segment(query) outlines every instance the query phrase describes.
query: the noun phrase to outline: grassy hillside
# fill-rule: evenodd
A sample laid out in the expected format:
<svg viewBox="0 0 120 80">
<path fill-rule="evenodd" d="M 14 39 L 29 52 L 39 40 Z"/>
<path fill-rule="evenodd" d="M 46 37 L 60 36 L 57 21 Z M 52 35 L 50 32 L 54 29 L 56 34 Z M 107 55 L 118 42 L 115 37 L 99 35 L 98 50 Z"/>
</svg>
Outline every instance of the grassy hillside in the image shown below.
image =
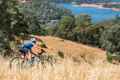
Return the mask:
<svg viewBox="0 0 120 80">
<path fill-rule="evenodd" d="M 48 53 L 57 53 L 58 51 L 62 51 L 65 55 L 67 57 L 79 59 L 77 58 L 83 58 L 87 60 L 88 61 L 96 61 L 96 59 L 104 61 L 106 58 L 105 51 L 101 50 L 97 48 L 95 48 L 85 45 L 78 43 L 77 43 L 70 41 L 62 39 L 49 36 L 45 37 L 42 37 L 42 38 L 46 43 L 49 49 L 48 48 Z"/>
<path fill-rule="evenodd" d="M 20 70 L 16 69 L 12 70 L 9 69 L 8 66 L 9 61 L 8 60 L 4 60 L 1 56 L 0 61 L 1 64 L 0 69 L 0 80 L 119 80 L 120 76 L 119 77 L 120 71 L 120 65 L 114 65 L 107 62 L 106 59 L 105 52 L 97 48 L 90 47 L 85 45 L 76 43 L 69 41 L 58 38 L 53 37 L 49 36 L 45 37 L 42 37 L 42 38 L 46 43 L 47 44 L 49 49 L 48 50 L 49 53 L 55 53 L 59 51 L 61 51 L 65 54 L 65 58 L 62 61 L 62 62 L 57 63 L 52 67 L 49 65 L 46 66 L 46 68 L 43 68 L 40 64 L 38 68 L 37 66 L 31 68 Z"/>
</svg>

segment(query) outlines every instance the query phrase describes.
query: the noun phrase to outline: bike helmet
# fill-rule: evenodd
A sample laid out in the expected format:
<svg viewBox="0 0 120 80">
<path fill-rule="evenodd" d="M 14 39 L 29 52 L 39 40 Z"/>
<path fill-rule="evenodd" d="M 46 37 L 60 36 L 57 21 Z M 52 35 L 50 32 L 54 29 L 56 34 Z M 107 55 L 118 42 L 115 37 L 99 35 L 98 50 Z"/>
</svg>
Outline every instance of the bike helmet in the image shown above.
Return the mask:
<svg viewBox="0 0 120 80">
<path fill-rule="evenodd" d="M 35 38 L 31 38 L 31 41 L 34 43 L 36 43 L 36 39 Z"/>
</svg>

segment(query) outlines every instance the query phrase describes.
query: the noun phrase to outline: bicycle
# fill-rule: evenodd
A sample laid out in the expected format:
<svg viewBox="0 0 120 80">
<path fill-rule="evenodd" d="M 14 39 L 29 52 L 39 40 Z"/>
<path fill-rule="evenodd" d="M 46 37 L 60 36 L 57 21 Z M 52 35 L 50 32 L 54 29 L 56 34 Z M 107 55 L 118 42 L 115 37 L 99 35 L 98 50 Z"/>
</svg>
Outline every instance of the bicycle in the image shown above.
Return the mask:
<svg viewBox="0 0 120 80">
<path fill-rule="evenodd" d="M 41 65 L 45 67 L 45 64 L 48 63 L 49 63 L 52 67 L 54 63 L 55 64 L 57 59 L 52 55 L 48 55 L 45 51 L 44 53 L 41 54 L 40 52 L 40 55 L 35 55 L 37 54 L 31 53 L 35 56 L 33 57 L 32 57 L 31 61 L 27 60 L 23 60 L 20 55 L 17 56 L 12 58 L 10 61 L 9 65 L 10 69 L 15 68 L 13 67 L 17 68 L 16 67 L 20 68 L 24 68 L 29 66 L 30 67 L 34 66 L 35 65 L 39 65 L 37 64 L 41 63 Z"/>
<path fill-rule="evenodd" d="M 30 67 L 34 65 L 34 64 L 38 64 L 40 62 L 40 58 L 38 56 L 34 55 L 35 56 L 30 59 L 32 60 L 25 59 L 24 61 L 23 58 L 22 59 L 20 55 L 17 55 L 19 56 L 14 57 L 10 60 L 9 65 L 10 69 L 14 68 L 18 67 L 16 68 L 21 68 Z"/>
</svg>

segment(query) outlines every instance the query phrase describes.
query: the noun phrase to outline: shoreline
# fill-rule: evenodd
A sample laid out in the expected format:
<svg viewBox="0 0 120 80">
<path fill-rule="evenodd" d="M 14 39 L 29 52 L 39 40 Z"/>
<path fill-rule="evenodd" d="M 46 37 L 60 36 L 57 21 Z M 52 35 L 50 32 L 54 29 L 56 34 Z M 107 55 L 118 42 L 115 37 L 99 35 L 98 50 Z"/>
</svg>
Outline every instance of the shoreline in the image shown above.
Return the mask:
<svg viewBox="0 0 120 80">
<path fill-rule="evenodd" d="M 120 8 L 114 8 L 104 7 L 104 5 L 102 4 L 90 4 L 85 3 L 81 4 L 73 4 L 73 6 L 78 7 L 85 7 L 92 8 L 105 9 L 112 9 L 114 11 L 120 11 Z"/>
</svg>

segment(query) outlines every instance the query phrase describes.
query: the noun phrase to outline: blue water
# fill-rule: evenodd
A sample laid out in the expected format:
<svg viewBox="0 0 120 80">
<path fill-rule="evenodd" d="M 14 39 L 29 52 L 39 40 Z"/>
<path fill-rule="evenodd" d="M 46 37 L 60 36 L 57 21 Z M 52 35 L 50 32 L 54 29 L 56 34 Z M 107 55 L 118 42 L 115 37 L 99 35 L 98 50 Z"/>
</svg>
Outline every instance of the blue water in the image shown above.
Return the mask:
<svg viewBox="0 0 120 80">
<path fill-rule="evenodd" d="M 114 11 L 110 9 L 102 9 L 94 8 L 80 7 L 76 7 L 69 3 L 66 3 L 62 4 L 64 8 L 71 10 L 74 15 L 78 15 L 82 13 L 85 13 L 91 16 L 92 20 L 92 22 L 100 22 L 105 20 L 109 20 L 110 19 L 115 18 L 116 15 L 120 15 L 120 11 L 118 12 L 119 11 Z"/>
</svg>

